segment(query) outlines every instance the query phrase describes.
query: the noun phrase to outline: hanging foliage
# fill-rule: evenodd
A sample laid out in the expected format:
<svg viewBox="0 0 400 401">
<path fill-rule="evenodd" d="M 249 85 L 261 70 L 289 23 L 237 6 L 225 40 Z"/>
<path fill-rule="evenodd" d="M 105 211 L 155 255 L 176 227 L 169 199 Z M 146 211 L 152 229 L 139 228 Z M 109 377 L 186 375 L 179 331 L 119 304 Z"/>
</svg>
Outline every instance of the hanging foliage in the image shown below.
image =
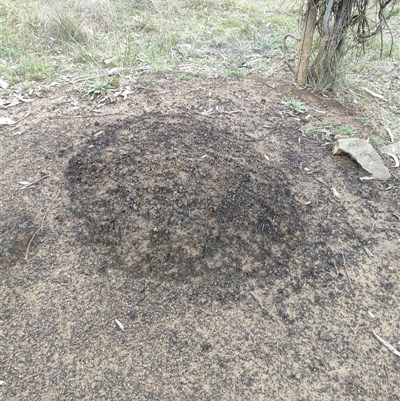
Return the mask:
<svg viewBox="0 0 400 401">
<path fill-rule="evenodd" d="M 341 62 L 345 53 L 348 49 L 349 38 L 353 37 L 353 42 L 362 46 L 369 39 L 382 33 L 384 27 L 390 28 L 387 22 L 399 0 L 307 0 L 303 26 L 303 32 L 299 55 L 299 60 L 296 71 L 296 82 L 303 87 L 309 80 L 318 88 L 324 90 L 332 89 L 336 81 Z"/>
</svg>

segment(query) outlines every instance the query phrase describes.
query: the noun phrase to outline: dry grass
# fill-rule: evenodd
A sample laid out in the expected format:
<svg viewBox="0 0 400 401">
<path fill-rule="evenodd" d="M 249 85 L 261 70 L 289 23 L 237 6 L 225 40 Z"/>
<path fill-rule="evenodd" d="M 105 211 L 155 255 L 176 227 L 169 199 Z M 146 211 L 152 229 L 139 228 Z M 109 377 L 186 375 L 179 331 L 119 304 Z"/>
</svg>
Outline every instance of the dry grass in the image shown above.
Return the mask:
<svg viewBox="0 0 400 401">
<path fill-rule="evenodd" d="M 78 73 L 101 73 L 102 69 L 117 66 L 154 73 L 174 72 L 183 65 L 191 64 L 191 71 L 185 71 L 195 74 L 213 74 L 234 69 L 236 63 L 245 61 L 244 57 L 255 52 L 265 61 L 279 55 L 281 37 L 288 30 L 295 30 L 297 11 L 288 4 L 286 13 L 281 13 L 281 6 L 277 7 L 273 2 L 233 0 L 218 1 L 214 0 L 138 0 L 134 1 L 122 0 L 111 1 L 107 0 L 69 0 L 58 2 L 48 0 L 24 1 L 0 0 L 0 23 L 2 34 L 6 39 L 0 46 L 1 74 L 14 83 L 48 79 L 50 75 L 74 71 Z M 37 62 L 36 74 L 31 73 L 31 64 Z M 45 55 L 46 67 L 42 64 Z"/>
<path fill-rule="evenodd" d="M 301 2 L 262 0 L 68 0 L 61 1 L 43 0 L 0 0 L 0 77 L 13 84 L 12 89 L 25 90 L 40 85 L 43 89 L 52 81 L 65 77 L 70 80 L 76 77 L 87 76 L 93 77 L 91 82 L 81 81 L 88 89 L 110 68 L 123 66 L 123 72 L 113 82 L 134 82 L 144 73 L 148 76 L 172 74 L 179 79 L 189 80 L 194 76 L 226 76 L 239 78 L 251 72 L 258 73 L 279 68 L 285 68 L 282 62 L 282 39 L 285 34 L 300 35 Z M 400 111 L 400 80 L 394 78 L 400 61 L 400 10 L 395 12 L 391 32 L 385 31 L 386 40 L 393 36 L 394 44 L 389 58 L 389 44 L 385 44 L 382 61 L 379 57 L 380 38 L 366 44 L 365 53 L 353 51 L 348 54 L 344 64 L 346 76 L 341 79 L 338 94 L 342 102 L 363 108 L 365 113 L 370 113 L 376 127 L 384 125 L 390 126 L 396 135 L 400 135 L 399 115 Z M 384 95 L 389 101 L 380 108 L 363 87 Z M 289 51 L 295 55 L 299 44 L 295 41 L 288 41 Z M 240 68 L 244 63 L 248 68 Z"/>
</svg>

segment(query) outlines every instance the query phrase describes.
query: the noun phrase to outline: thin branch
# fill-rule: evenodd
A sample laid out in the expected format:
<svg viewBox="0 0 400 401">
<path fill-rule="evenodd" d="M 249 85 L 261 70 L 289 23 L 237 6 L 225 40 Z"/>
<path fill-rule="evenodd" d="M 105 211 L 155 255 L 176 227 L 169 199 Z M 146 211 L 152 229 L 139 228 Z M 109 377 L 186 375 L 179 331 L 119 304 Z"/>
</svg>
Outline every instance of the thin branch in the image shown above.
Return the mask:
<svg viewBox="0 0 400 401">
<path fill-rule="evenodd" d="M 345 257 L 343 252 L 342 254 L 344 266 L 348 280 L 350 286 L 352 290 L 354 290 L 349 274 L 347 269 Z"/>
<path fill-rule="evenodd" d="M 26 185 L 22 188 L 20 189 L 25 189 L 35 184 L 45 178 L 47 178 L 51 176 L 49 175 L 45 175 L 40 178 Z"/>
<path fill-rule="evenodd" d="M 60 190 L 58 190 L 44 214 L 42 218 L 40 227 L 37 230 L 33 235 L 30 240 L 26 251 L 25 260 L 28 260 L 28 256 L 31 244 L 36 235 L 43 229 L 44 221 L 50 209 L 54 203 L 59 194 Z"/>
</svg>

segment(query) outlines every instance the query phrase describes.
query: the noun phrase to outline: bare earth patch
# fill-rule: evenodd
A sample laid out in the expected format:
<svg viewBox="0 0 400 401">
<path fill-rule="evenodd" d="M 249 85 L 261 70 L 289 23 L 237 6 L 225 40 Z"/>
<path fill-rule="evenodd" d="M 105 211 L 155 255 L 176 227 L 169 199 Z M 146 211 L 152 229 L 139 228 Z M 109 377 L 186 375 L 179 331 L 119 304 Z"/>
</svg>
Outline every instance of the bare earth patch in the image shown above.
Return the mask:
<svg viewBox="0 0 400 401">
<path fill-rule="evenodd" d="M 363 138 L 370 134 L 352 112 L 329 98 L 298 89 L 284 81 L 274 82 L 251 76 L 240 80 L 215 79 L 166 84 L 152 89 L 140 89 L 124 102 L 105 103 L 100 109 L 93 103 L 65 98 L 52 112 L 49 107 L 60 94 L 10 109 L 14 120 L 31 113 L 17 128 L 0 132 L 1 149 L 0 272 L 0 357 L 0 398 L 6 400 L 338 400 L 399 400 L 400 359 L 373 336 L 372 330 L 400 350 L 399 258 L 400 240 L 400 203 L 398 178 L 383 182 L 359 179 L 368 175 L 346 156 L 332 156 L 332 136 L 322 128 L 328 123 L 352 125 Z M 308 111 L 298 115 L 281 102 L 299 98 Z M 17 183 L 50 175 L 25 190 Z M 28 248 L 28 243 L 44 218 L 44 224 Z"/>
</svg>

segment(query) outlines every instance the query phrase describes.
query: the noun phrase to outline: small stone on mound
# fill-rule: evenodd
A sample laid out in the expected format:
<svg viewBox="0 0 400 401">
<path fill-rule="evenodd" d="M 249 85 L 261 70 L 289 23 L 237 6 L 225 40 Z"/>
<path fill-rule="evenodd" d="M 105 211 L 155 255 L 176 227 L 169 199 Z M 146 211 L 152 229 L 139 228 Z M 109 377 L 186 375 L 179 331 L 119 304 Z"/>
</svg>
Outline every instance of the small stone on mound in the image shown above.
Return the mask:
<svg viewBox="0 0 400 401">
<path fill-rule="evenodd" d="M 372 174 L 375 179 L 384 180 L 391 178 L 391 174 L 374 148 L 365 140 L 357 138 L 349 138 L 347 139 L 339 139 L 336 144 L 333 150 L 333 154 L 339 154 L 346 153 L 350 155 L 363 169 Z"/>
</svg>

